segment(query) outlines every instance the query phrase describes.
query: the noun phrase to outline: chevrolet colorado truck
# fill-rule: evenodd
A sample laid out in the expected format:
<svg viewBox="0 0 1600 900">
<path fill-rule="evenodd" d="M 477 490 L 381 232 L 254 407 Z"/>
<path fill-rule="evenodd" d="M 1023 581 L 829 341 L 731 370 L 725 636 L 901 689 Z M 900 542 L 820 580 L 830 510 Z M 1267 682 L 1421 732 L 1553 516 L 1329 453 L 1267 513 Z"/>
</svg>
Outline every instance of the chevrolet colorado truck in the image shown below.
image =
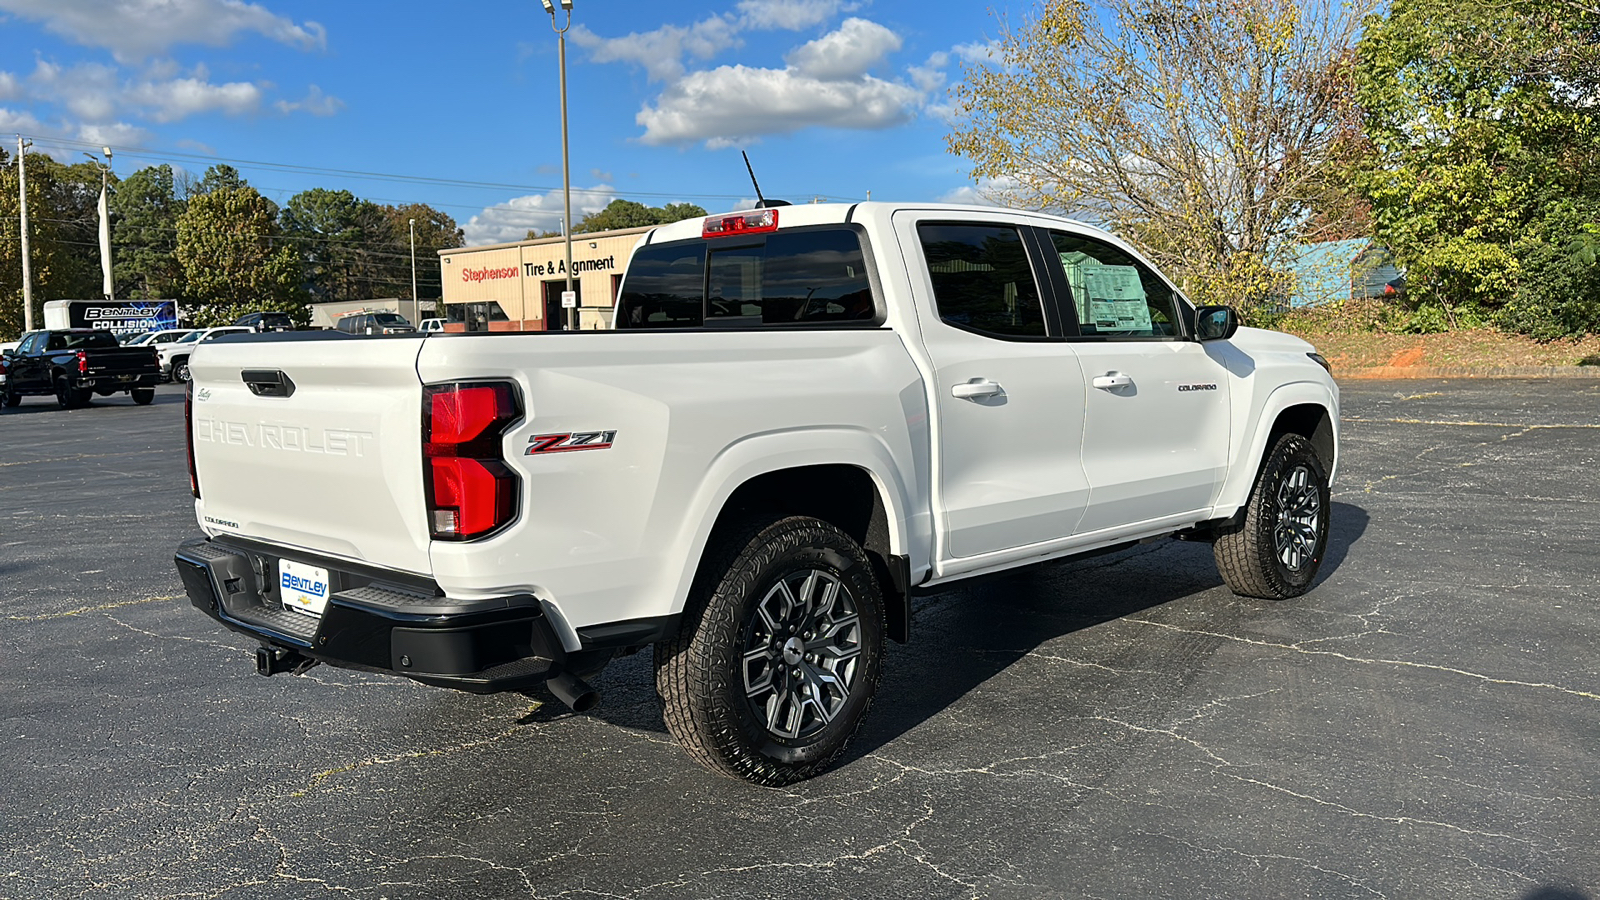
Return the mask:
<svg viewBox="0 0 1600 900">
<path fill-rule="evenodd" d="M 1241 326 L 1228 307 L 1196 307 L 1131 247 L 1099 229 L 1043 214 L 957 206 L 864 204 L 771 207 L 663 225 L 641 238 L 624 273 L 610 331 L 379 336 L 235 336 L 197 348 L 190 363 L 189 460 L 197 519 L 206 536 L 181 545 L 175 560 L 192 603 L 224 625 L 259 640 L 259 672 L 297 672 L 320 661 L 475 692 L 547 689 L 580 712 L 598 700 L 587 681 L 615 656 L 650 647 L 666 724 L 692 756 L 716 770 L 770 786 L 813 776 L 836 759 L 864 718 L 879 682 L 887 639 L 909 639 L 913 594 L 962 579 L 1166 537 L 1211 541 L 1222 578 L 1239 595 L 1283 600 L 1308 590 L 1324 555 L 1338 446 L 1339 394 L 1323 359 L 1303 340 Z"/>
<path fill-rule="evenodd" d="M 77 408 L 87 405 L 93 397 L 127 391 L 138 405 L 148 405 L 153 401 L 155 385 L 161 380 L 155 352 L 145 347 L 122 347 L 110 331 L 84 329 L 62 329 L 26 333 L 14 350 L 6 350 L 0 360 L 0 404 L 13 407 L 19 405 L 24 395 L 54 395 L 62 408 Z"/>
</svg>

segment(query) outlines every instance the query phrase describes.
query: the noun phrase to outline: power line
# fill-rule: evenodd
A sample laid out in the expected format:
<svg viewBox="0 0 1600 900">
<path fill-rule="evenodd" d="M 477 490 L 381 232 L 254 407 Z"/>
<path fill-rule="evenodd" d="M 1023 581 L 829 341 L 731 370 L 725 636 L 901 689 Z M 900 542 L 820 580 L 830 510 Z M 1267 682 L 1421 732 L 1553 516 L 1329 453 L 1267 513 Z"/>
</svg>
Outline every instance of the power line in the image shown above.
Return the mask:
<svg viewBox="0 0 1600 900">
<path fill-rule="evenodd" d="M 297 174 L 330 175 L 393 182 L 477 189 L 555 193 L 560 187 L 446 178 L 334 168 L 184 153 L 179 151 L 159 151 L 138 147 L 113 147 L 116 156 L 163 161 L 191 161 L 211 164 L 226 162 Z M 740 200 L 749 197 L 744 193 L 700 193 L 603 190 L 574 188 L 573 193 L 613 194 L 659 198 L 690 198 Z M 105 145 L 65 138 L 33 138 L 38 146 L 53 145 L 68 149 L 99 148 Z M 793 192 L 805 196 L 829 196 L 815 191 Z M 859 198 L 837 197 L 832 199 L 851 201 Z"/>
</svg>

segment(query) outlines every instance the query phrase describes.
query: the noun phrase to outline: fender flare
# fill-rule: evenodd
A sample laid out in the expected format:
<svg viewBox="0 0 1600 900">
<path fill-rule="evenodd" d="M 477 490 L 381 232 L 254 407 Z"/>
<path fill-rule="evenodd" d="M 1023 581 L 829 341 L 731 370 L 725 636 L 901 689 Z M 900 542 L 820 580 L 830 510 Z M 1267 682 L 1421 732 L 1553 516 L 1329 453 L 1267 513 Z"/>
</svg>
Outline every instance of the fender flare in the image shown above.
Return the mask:
<svg viewBox="0 0 1600 900">
<path fill-rule="evenodd" d="M 663 573 L 671 584 L 670 612 L 681 614 L 714 528 L 733 493 L 754 478 L 784 470 L 827 465 L 844 465 L 862 470 L 871 480 L 886 511 L 891 553 L 905 555 L 914 540 L 908 517 L 911 495 L 892 452 L 879 436 L 865 429 L 825 427 L 753 435 L 728 445 L 712 460 L 683 518 L 686 525 L 676 536 L 663 558 L 682 561 L 680 571 Z M 922 543 L 931 542 L 930 535 Z"/>
<path fill-rule="evenodd" d="M 1332 430 L 1333 459 L 1328 462 L 1328 481 L 1332 485 L 1337 474 L 1339 438 L 1339 405 L 1335 393 L 1325 384 L 1310 380 L 1287 383 L 1276 387 L 1260 406 L 1249 432 L 1249 440 L 1239 445 L 1239 454 L 1232 463 L 1214 508 L 1214 515 L 1226 518 L 1247 502 L 1263 457 L 1267 450 L 1267 441 L 1284 410 L 1297 406 L 1312 405 L 1323 407 Z"/>
</svg>

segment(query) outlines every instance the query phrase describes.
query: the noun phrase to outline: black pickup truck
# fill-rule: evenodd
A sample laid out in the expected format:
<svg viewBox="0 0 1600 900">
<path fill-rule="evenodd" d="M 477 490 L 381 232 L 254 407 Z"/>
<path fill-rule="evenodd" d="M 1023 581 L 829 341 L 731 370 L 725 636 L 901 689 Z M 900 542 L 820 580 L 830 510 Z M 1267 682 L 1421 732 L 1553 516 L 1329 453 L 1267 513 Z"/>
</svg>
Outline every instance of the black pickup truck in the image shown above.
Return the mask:
<svg viewBox="0 0 1600 900">
<path fill-rule="evenodd" d="M 94 395 L 106 396 L 119 392 L 129 392 L 136 404 L 145 405 L 153 402 L 155 385 L 160 381 L 160 370 L 154 349 L 146 347 L 122 347 L 110 332 L 85 329 L 32 331 L 25 334 L 16 349 L 5 351 L 0 367 L 4 380 L 0 387 L 0 402 L 9 407 L 17 406 L 25 395 L 54 395 L 63 409 L 85 406 Z"/>
</svg>

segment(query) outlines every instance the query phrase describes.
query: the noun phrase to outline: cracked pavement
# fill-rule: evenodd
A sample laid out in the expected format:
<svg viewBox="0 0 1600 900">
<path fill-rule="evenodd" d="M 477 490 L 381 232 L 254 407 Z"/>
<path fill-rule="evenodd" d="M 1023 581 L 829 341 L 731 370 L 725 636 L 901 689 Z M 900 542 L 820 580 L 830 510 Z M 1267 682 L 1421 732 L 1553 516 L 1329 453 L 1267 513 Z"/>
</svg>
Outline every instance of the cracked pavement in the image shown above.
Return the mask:
<svg viewBox="0 0 1600 900">
<path fill-rule="evenodd" d="M 1504 381 L 1360 382 L 1344 388 L 1343 454 L 1328 561 L 1313 592 L 1286 604 L 1238 598 L 1223 588 L 1205 545 L 1169 542 L 998 578 L 919 599 L 910 646 L 891 645 L 874 712 L 843 764 L 821 778 L 782 790 L 758 789 L 698 768 L 665 735 L 645 653 L 619 661 L 595 682 L 605 699 L 592 715 L 573 715 L 547 696 L 468 696 L 391 678 L 319 667 L 300 677 L 254 675 L 251 644 L 188 606 L 170 560 L 177 543 L 195 533 L 183 463 L 181 392 L 163 387 L 153 408 L 114 398 L 71 412 L 36 398 L 0 414 L 0 735 L 0 898 L 453 898 L 1040 897 L 1597 898 L 1600 887 L 1600 383 Z"/>
</svg>

